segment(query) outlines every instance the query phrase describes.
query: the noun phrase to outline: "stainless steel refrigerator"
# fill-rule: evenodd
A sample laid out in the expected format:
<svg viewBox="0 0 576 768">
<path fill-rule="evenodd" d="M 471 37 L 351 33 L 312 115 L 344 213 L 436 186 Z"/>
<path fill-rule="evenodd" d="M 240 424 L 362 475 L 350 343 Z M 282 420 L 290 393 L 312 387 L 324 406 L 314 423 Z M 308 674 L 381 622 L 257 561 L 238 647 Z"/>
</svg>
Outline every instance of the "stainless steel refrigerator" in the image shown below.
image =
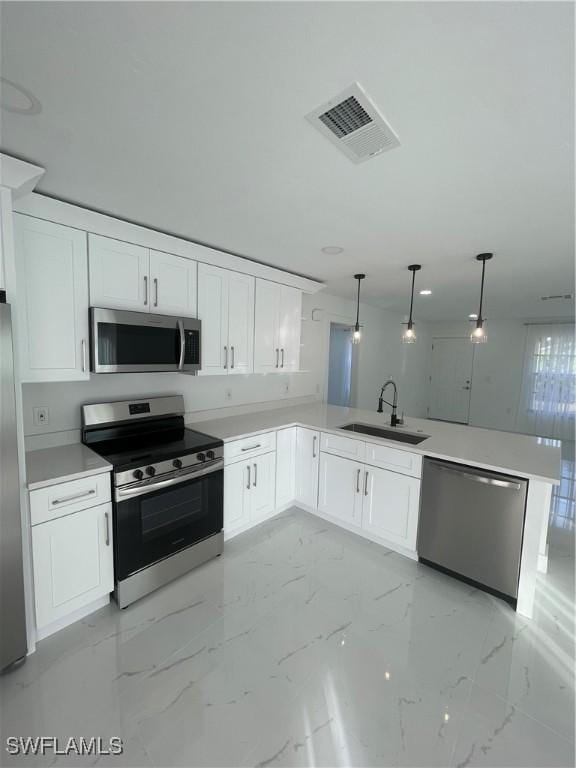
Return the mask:
<svg viewBox="0 0 576 768">
<path fill-rule="evenodd" d="M 22 552 L 22 539 L 16 421 L 14 369 L 12 336 L 11 307 L 5 303 L 5 294 L 0 290 L 0 671 L 26 656 L 27 651 Z"/>
</svg>

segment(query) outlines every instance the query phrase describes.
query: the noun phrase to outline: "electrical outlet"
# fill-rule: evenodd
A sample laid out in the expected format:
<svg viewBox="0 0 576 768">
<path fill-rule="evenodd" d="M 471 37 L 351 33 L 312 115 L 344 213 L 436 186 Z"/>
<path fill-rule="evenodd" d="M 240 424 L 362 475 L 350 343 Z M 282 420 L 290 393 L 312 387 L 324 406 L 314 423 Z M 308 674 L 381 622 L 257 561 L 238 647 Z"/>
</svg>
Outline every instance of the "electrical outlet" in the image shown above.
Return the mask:
<svg viewBox="0 0 576 768">
<path fill-rule="evenodd" d="M 49 410 L 46 406 L 33 407 L 33 421 L 34 425 L 38 426 L 45 425 L 49 423 Z"/>
<path fill-rule="evenodd" d="M 232 400 L 232 392 L 231 388 L 226 388 L 225 391 L 225 400 L 229 401 Z"/>
</svg>

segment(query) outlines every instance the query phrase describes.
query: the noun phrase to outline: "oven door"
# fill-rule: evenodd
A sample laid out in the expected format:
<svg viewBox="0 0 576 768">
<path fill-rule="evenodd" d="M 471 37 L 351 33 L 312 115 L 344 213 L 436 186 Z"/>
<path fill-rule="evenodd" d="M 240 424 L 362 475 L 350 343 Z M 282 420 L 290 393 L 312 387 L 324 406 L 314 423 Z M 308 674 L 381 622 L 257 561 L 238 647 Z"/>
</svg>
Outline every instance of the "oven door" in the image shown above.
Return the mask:
<svg viewBox="0 0 576 768">
<path fill-rule="evenodd" d="M 114 520 L 115 532 L 115 574 L 118 582 L 130 575 L 191 545 L 221 531 L 223 527 L 223 460 L 218 460 L 210 466 L 194 472 L 176 474 L 168 479 L 146 481 L 115 490 Z"/>
<path fill-rule="evenodd" d="M 96 373 L 112 373 L 158 371 L 198 371 L 201 366 L 201 322 L 195 319 L 98 308 L 90 308 L 91 337 L 91 370 Z"/>
</svg>

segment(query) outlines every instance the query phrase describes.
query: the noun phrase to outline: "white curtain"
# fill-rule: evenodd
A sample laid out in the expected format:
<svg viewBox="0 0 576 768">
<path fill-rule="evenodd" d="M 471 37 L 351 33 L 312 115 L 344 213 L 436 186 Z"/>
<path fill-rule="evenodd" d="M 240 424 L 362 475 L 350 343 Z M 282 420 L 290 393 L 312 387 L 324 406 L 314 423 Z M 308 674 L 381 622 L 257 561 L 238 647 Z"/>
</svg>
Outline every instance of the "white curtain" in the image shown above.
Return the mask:
<svg viewBox="0 0 576 768">
<path fill-rule="evenodd" d="M 576 356 L 574 327 L 571 323 L 527 326 L 527 333 L 521 398 L 518 413 L 518 430 L 529 434 L 565 440 L 574 440 L 576 404 Z"/>
</svg>

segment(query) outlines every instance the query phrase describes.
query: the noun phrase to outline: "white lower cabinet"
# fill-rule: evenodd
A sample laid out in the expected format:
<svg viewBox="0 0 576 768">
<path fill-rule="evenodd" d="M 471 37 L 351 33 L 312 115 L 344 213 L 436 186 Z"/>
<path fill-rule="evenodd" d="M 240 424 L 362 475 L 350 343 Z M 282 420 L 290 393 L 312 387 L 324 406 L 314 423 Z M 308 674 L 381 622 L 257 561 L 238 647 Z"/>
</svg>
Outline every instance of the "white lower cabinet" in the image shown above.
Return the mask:
<svg viewBox="0 0 576 768">
<path fill-rule="evenodd" d="M 315 509 L 318 504 L 318 488 L 320 445 L 320 433 L 310 429 L 296 427 L 296 500 L 307 506 Z"/>
<path fill-rule="evenodd" d="M 43 629 L 103 597 L 110 593 L 114 587 L 112 530 L 112 511 L 110 502 L 69 514 L 32 527 L 32 535 L 36 622 L 40 635 L 45 635 Z"/>
<path fill-rule="evenodd" d="M 419 506 L 420 479 L 386 470 L 322 452 L 320 460 L 319 498 L 318 509 L 325 515 L 362 529 L 365 533 L 415 553 Z"/>
<path fill-rule="evenodd" d="M 295 485 L 296 475 L 296 459 L 297 427 L 290 427 L 292 428 L 282 429 L 277 432 L 276 445 L 276 508 L 281 508 L 286 506 L 294 501 L 296 493 Z"/>
<path fill-rule="evenodd" d="M 224 471 L 224 531 L 226 536 L 247 528 L 256 523 L 265 519 L 274 513 L 276 506 L 275 500 L 276 490 L 276 452 L 270 452 L 248 459 L 226 465 Z"/>
<path fill-rule="evenodd" d="M 362 502 L 363 465 L 331 454 L 322 453 L 320 457 L 319 490 L 318 509 L 326 515 L 356 526 L 361 527 Z"/>
<path fill-rule="evenodd" d="M 420 489 L 420 479 L 369 466 L 364 466 L 364 494 L 362 520 L 362 528 L 369 533 L 397 544 L 409 550 L 415 550 L 417 531 Z"/>
</svg>

